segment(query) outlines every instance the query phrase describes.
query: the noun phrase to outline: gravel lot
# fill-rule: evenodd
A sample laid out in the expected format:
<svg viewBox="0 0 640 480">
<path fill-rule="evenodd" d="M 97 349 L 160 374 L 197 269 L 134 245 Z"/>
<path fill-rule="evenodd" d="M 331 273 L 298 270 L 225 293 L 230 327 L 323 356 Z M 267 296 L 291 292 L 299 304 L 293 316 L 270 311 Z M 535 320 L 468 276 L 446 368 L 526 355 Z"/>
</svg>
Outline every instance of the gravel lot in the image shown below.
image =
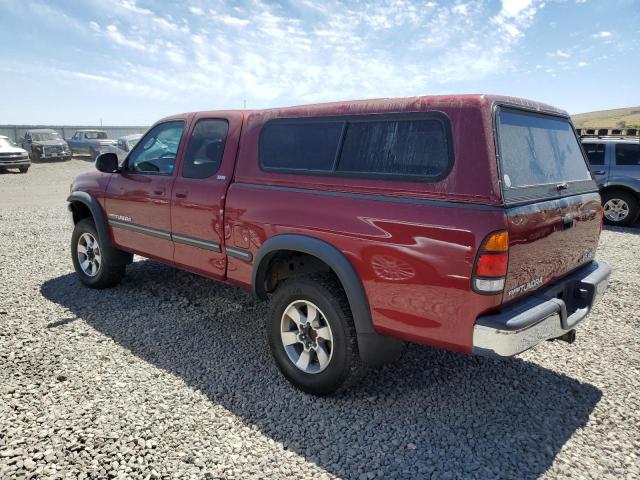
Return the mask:
<svg viewBox="0 0 640 480">
<path fill-rule="evenodd" d="M 144 260 L 132 264 L 122 285 L 106 292 L 84 289 L 74 277 L 69 252 L 70 227 L 64 201 L 72 176 L 93 166 L 79 159 L 63 164 L 35 164 L 27 175 L 1 174 L 0 182 L 0 478 L 190 478 L 207 479 L 284 478 L 598 478 L 640 478 L 640 228 L 604 231 L 598 256 L 615 267 L 609 291 L 578 334 L 577 343 L 548 342 L 518 358 L 502 361 L 467 356 L 412 345 L 398 363 L 371 372 L 360 386 L 339 397 L 319 399 L 297 392 L 280 376 L 269 355 L 262 320 L 266 307 L 242 291 Z"/>
</svg>

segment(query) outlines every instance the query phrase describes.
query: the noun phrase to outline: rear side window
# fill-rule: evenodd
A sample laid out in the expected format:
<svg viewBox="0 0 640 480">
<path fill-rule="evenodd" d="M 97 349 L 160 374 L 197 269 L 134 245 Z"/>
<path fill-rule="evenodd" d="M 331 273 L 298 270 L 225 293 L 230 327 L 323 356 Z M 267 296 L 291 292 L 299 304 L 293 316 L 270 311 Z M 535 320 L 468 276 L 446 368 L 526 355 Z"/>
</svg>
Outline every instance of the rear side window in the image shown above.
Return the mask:
<svg viewBox="0 0 640 480">
<path fill-rule="evenodd" d="M 401 114 L 393 115 L 358 116 L 335 118 L 291 119 L 273 120 L 264 127 L 260 139 L 260 165 L 265 170 L 305 172 L 345 176 L 406 178 L 410 180 L 434 181 L 446 174 L 452 162 L 450 133 L 443 117 L 430 114 Z"/>
<path fill-rule="evenodd" d="M 426 120 L 377 121 L 349 123 L 338 165 L 337 171 L 367 174 L 378 174 L 434 177 L 443 173 L 448 165 L 447 147 L 444 128 L 440 121 L 424 119 Z"/>
<path fill-rule="evenodd" d="M 635 166 L 640 165 L 640 144 L 626 144 L 620 143 L 615 145 L 616 151 L 616 165 Z"/>
<path fill-rule="evenodd" d="M 261 133 L 260 142 L 260 162 L 266 169 L 295 170 L 328 171 L 333 170 L 339 144 L 345 122 L 328 122 L 300 120 L 287 120 L 281 121 L 275 120 L 266 125 Z"/>
<path fill-rule="evenodd" d="M 182 171 L 182 176 L 186 178 L 192 178 L 201 179 L 210 177 L 218 171 L 221 165 L 228 129 L 228 121 L 220 119 L 205 119 L 197 122 L 192 133 L 187 150 Z"/>
<path fill-rule="evenodd" d="M 605 161 L 605 144 L 587 143 L 583 143 L 583 147 L 587 156 L 588 160 L 591 165 L 604 165 Z"/>
</svg>

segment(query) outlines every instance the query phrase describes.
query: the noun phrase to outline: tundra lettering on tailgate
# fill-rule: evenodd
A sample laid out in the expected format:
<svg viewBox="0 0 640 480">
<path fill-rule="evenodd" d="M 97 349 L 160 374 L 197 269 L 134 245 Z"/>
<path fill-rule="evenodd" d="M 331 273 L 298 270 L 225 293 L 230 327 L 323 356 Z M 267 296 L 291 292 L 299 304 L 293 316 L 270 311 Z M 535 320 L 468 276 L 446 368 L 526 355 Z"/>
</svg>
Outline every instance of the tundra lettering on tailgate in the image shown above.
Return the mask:
<svg viewBox="0 0 640 480">
<path fill-rule="evenodd" d="M 520 293 L 525 292 L 542 284 L 543 282 L 542 277 L 536 277 L 528 282 L 524 284 L 514 288 L 508 291 L 508 295 L 509 297 Z"/>
</svg>

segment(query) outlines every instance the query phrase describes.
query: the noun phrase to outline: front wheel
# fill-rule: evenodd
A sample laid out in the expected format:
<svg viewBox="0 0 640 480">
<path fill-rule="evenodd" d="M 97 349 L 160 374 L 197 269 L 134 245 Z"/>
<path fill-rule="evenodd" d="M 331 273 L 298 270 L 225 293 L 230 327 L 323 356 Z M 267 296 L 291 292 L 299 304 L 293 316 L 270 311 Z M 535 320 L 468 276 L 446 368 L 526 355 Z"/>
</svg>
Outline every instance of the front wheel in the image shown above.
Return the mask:
<svg viewBox="0 0 640 480">
<path fill-rule="evenodd" d="M 75 270 L 82 283 L 89 287 L 98 289 L 111 287 L 117 285 L 124 276 L 126 267 L 125 265 L 110 265 L 108 261 L 104 256 L 102 247 L 99 241 L 99 237 L 93 220 L 88 217 L 79 221 L 75 226 L 72 236 L 71 245 L 72 259 Z"/>
<path fill-rule="evenodd" d="M 29 169 L 29 167 L 19 167 L 19 172 L 22 173 L 27 173 Z"/>
<path fill-rule="evenodd" d="M 356 332 L 346 296 L 339 282 L 331 276 L 318 275 L 310 277 L 300 277 L 286 280 L 279 285 L 272 298 L 267 322 L 267 331 L 270 349 L 278 367 L 285 377 L 295 386 L 305 392 L 320 396 L 328 395 L 352 385 L 360 376 L 364 369 L 358 352 Z"/>
<path fill-rule="evenodd" d="M 638 216 L 640 210 L 638 200 L 633 194 L 623 191 L 612 191 L 610 192 L 605 192 L 602 196 L 605 222 L 611 225 L 620 226 L 627 226 L 633 223 Z"/>
</svg>

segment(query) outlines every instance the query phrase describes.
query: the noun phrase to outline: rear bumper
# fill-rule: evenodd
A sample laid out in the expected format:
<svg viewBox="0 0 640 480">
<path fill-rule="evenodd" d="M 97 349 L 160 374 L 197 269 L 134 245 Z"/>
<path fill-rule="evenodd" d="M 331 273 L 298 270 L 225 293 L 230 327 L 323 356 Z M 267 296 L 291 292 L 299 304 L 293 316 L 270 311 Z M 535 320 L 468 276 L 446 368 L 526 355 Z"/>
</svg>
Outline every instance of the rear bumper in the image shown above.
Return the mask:
<svg viewBox="0 0 640 480">
<path fill-rule="evenodd" d="M 607 287 L 611 269 L 609 265 L 603 262 L 593 261 L 588 265 L 562 279 L 549 287 L 507 307 L 499 313 L 478 317 L 473 332 L 473 353 L 491 356 L 512 356 L 522 352 L 545 340 L 557 338 L 572 330 L 583 320 L 602 297 Z"/>
</svg>

